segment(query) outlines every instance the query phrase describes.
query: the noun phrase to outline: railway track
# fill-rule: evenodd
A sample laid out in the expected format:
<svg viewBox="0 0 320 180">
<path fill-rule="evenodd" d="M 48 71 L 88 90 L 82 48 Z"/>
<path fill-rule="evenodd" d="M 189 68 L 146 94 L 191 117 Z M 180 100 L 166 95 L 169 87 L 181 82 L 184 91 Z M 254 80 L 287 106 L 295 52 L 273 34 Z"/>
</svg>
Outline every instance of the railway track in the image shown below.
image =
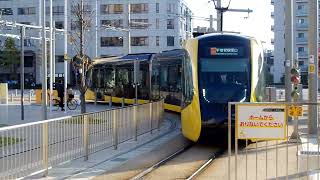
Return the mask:
<svg viewBox="0 0 320 180">
<path fill-rule="evenodd" d="M 217 152 L 212 155 L 204 164 L 191 175 L 187 178 L 185 179 L 190 180 L 192 180 L 196 178 L 198 176 L 204 171 L 213 163 L 216 158 L 220 156 L 223 152 L 222 150 L 221 150 Z"/>
<path fill-rule="evenodd" d="M 190 167 L 192 173 L 187 173 L 182 175 L 183 177 L 161 177 L 156 174 L 164 174 L 160 172 L 156 173 L 162 166 L 165 166 L 170 163 L 172 164 L 176 164 L 179 160 L 175 160 L 180 157 L 180 159 L 185 159 L 184 156 L 189 156 L 185 154 L 193 148 L 198 150 L 195 151 L 199 151 L 200 154 L 201 148 L 201 146 L 199 149 L 199 145 L 194 144 L 190 144 L 180 149 L 172 154 L 169 155 L 163 159 L 131 178 L 129 180 L 149 179 L 161 178 L 166 179 L 178 179 L 176 178 L 183 179 L 192 180 L 196 178 L 199 175 L 214 162 L 214 160 L 218 157 L 223 153 L 225 149 L 217 149 L 211 150 L 215 152 L 207 154 L 207 160 L 204 161 L 204 163 L 197 163 L 197 167 Z M 174 172 L 170 172 L 168 173 L 174 176 Z M 176 171 L 173 168 L 172 171 Z M 154 175 L 152 174 L 155 173 Z"/>
</svg>

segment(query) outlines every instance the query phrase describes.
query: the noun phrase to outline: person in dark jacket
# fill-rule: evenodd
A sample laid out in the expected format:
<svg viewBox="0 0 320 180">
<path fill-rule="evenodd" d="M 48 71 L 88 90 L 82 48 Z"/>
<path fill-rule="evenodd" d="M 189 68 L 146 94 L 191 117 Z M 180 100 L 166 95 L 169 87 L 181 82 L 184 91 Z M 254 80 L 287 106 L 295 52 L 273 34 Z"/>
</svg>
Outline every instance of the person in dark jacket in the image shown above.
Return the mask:
<svg viewBox="0 0 320 180">
<path fill-rule="evenodd" d="M 59 106 L 61 107 L 61 111 L 65 111 L 64 106 L 64 86 L 62 82 L 62 80 L 59 80 L 57 84 L 56 83 L 55 87 L 58 93 L 58 98 L 59 96 L 60 100 Z"/>
</svg>

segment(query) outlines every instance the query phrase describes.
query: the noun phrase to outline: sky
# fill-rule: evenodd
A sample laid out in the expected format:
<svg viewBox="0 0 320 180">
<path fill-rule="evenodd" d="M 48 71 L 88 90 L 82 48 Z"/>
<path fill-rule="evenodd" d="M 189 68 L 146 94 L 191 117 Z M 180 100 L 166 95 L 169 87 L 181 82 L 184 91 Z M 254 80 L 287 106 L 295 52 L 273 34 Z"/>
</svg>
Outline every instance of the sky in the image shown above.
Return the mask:
<svg viewBox="0 0 320 180">
<path fill-rule="evenodd" d="M 271 25 L 273 24 L 273 20 L 271 17 L 271 12 L 274 10 L 271 4 L 271 0 L 231 0 L 229 8 L 236 9 L 250 9 L 254 11 L 248 15 L 248 13 L 244 13 L 228 12 L 224 13 L 224 31 L 231 31 L 240 32 L 243 34 L 253 36 L 260 40 L 264 42 L 264 47 L 268 49 L 272 49 L 271 42 L 271 38 L 273 38 L 273 34 L 271 30 Z M 211 13 L 215 19 L 216 17 L 216 13 L 213 2 L 210 0 L 185 0 L 194 14 L 194 16 L 209 17 Z M 194 19 L 194 27 L 201 26 L 209 26 L 209 22 Z M 227 6 L 229 0 L 222 0 L 222 5 Z M 216 22 L 214 22 L 214 27 L 216 30 Z"/>
</svg>

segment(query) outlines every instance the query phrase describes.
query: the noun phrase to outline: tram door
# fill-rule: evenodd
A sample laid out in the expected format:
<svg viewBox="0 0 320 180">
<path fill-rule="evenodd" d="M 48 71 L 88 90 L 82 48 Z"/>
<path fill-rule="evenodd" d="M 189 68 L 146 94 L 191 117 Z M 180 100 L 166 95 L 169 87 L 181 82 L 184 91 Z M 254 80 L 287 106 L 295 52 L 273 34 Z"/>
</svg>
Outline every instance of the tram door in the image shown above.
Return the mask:
<svg viewBox="0 0 320 180">
<path fill-rule="evenodd" d="M 181 102 L 181 61 L 177 60 L 170 60 L 170 62 L 164 63 L 163 64 L 160 69 L 160 95 L 165 98 L 165 103 L 169 104 L 174 105 L 180 106 Z"/>
</svg>

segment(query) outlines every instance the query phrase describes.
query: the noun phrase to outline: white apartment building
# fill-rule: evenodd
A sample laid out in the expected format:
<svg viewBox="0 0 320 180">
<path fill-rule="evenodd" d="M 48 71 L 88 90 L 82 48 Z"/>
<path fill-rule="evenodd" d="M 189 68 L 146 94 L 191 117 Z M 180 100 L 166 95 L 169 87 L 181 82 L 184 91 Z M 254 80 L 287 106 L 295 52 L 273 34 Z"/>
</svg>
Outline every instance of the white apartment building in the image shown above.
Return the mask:
<svg viewBox="0 0 320 180">
<path fill-rule="evenodd" d="M 298 58 L 299 66 L 302 72 L 302 83 L 305 84 L 307 83 L 308 57 L 308 0 L 295 0 L 293 11 L 295 16 L 294 17 L 294 45 Z M 285 4 L 284 0 L 272 0 L 274 3 L 274 19 L 275 45 L 274 60 L 275 58 L 274 67 L 274 79 L 275 83 L 280 83 L 284 81 L 280 80 L 284 77 L 285 68 L 284 64 L 285 58 Z"/>
<path fill-rule="evenodd" d="M 87 41 L 85 48 L 85 52 L 91 58 L 122 55 L 130 53 L 155 53 L 167 50 L 176 49 L 181 47 L 181 43 L 192 36 L 192 24 L 191 20 L 193 15 L 191 11 L 183 0 L 84 0 L 85 8 L 93 12 L 92 22 L 91 27 L 86 35 Z M 11 21 L 28 24 L 37 25 L 40 23 L 39 16 L 40 10 L 39 5 L 42 0 L 0 0 L 0 5 L 1 19 Z M 38 40 L 26 40 L 25 44 L 26 54 L 28 60 L 26 68 L 26 78 L 34 78 L 37 84 L 41 82 L 41 58 L 38 56 L 40 49 Z M 64 47 L 63 40 L 63 36 L 56 34 L 56 77 L 63 77 L 63 54 Z M 64 28 L 64 0 L 53 0 L 53 19 L 57 28 Z M 68 32 L 74 31 L 73 20 L 72 7 L 77 0 L 68 0 Z M 19 31 L 0 27 L 0 34 L 14 33 L 18 34 Z M 68 44 L 68 56 L 73 57 L 76 53 L 71 44 Z M 39 33 L 34 30 L 27 30 L 27 36 L 39 36 Z M 47 20 L 47 26 L 49 26 L 49 1 L 46 0 Z M 6 38 L 0 35 L 0 47 L 2 46 Z M 0 73 L 8 73 L 4 70 L 0 69 Z M 110 27 L 116 28 L 114 31 Z"/>
</svg>

